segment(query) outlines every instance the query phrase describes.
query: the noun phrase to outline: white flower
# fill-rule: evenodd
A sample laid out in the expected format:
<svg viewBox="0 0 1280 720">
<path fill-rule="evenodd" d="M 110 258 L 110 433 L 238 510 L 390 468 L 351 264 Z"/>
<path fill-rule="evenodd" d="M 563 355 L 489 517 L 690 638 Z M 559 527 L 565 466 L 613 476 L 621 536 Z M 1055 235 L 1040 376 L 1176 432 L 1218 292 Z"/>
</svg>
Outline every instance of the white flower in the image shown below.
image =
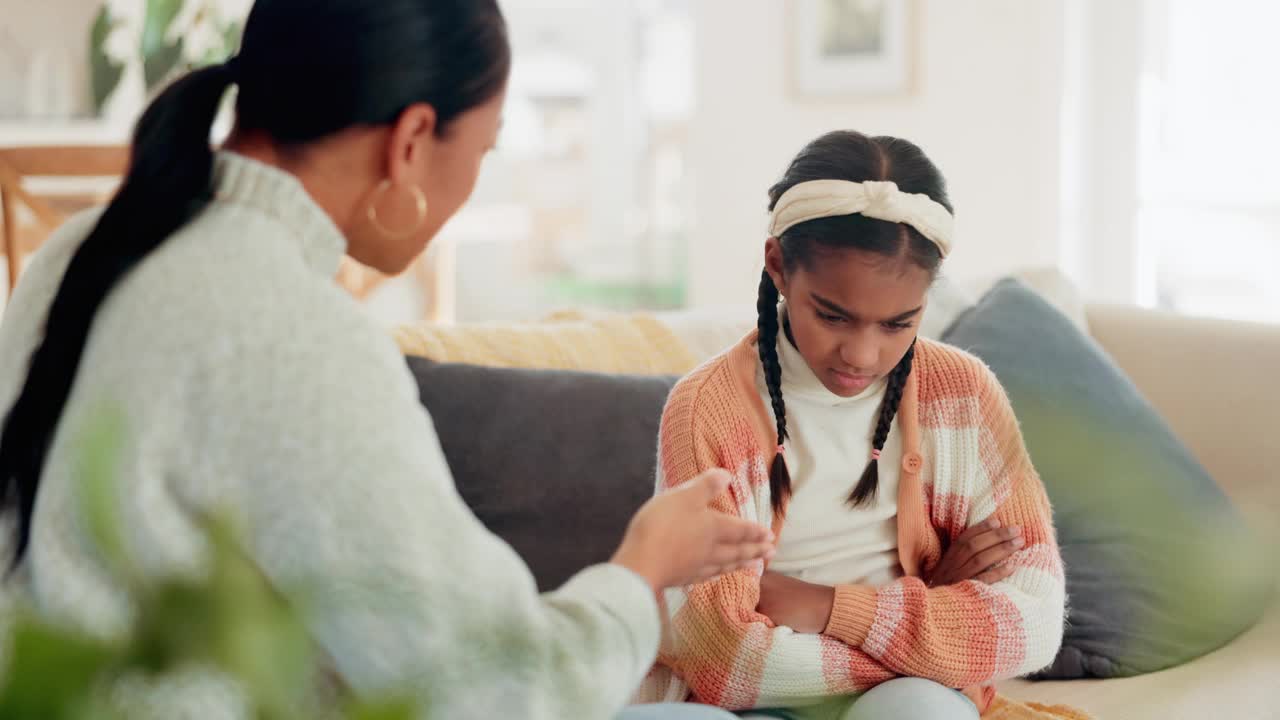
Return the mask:
<svg viewBox="0 0 1280 720">
<path fill-rule="evenodd" d="M 134 59 L 138 54 L 138 46 L 140 39 L 140 27 L 135 23 L 127 19 L 114 16 L 117 24 L 108 34 L 103 43 L 103 52 L 110 58 L 116 61 L 126 63 Z"/>
</svg>

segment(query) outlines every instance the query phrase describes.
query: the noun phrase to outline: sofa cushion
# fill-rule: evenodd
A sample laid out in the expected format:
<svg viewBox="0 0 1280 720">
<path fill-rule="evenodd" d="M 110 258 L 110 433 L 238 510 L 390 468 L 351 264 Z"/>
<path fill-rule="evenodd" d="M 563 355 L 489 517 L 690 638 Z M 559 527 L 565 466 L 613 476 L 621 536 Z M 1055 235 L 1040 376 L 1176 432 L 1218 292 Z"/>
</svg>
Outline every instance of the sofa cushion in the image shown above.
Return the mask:
<svg viewBox="0 0 1280 720">
<path fill-rule="evenodd" d="M 1260 614 L 1271 587 L 1259 539 L 1251 534 L 1223 493 L 1103 351 L 1064 316 L 1020 281 L 1001 281 L 943 335 L 944 340 L 976 354 L 988 364 L 1005 387 L 1020 422 L 1031 457 L 1049 492 L 1065 564 L 1069 612 L 1063 649 L 1043 677 L 1061 678 L 1130 676 L 1174 666 L 1222 646 L 1251 625 Z M 1214 382 L 1210 377 L 1187 377 L 1187 383 Z"/>
<path fill-rule="evenodd" d="M 408 363 L 418 383 L 421 400 L 429 411 L 461 496 L 485 525 L 512 546 L 530 566 L 541 590 L 554 589 L 582 568 L 611 558 L 632 515 L 654 492 L 658 429 L 662 408 L 676 378 L 595 374 L 570 371 L 515 369 L 439 363 L 410 356 Z"/>
<path fill-rule="evenodd" d="M 699 363 L 665 324 L 649 314 L 586 313 L 570 311 L 557 314 L 545 322 L 508 324 L 448 325 L 428 323 L 398 327 L 393 334 L 402 352 L 407 355 L 425 357 L 436 361 L 496 367 L 518 367 L 651 375 L 685 374 Z"/>
<path fill-rule="evenodd" d="M 1075 327 L 1085 334 L 1091 334 L 1083 295 L 1072 280 L 1061 269 L 1051 266 L 1030 266 L 1011 273 L 970 275 L 957 282 L 962 291 L 975 298 L 973 305 L 998 283 L 1008 278 L 1016 278 L 1024 283 L 1051 306 L 1068 318 Z"/>
<path fill-rule="evenodd" d="M 1221 649 L 1177 667 L 1136 677 L 1097 680 L 1041 681 L 1012 680 L 998 684 L 1000 694 L 1023 701 L 1066 704 L 1089 712 L 1099 719 L 1146 720 L 1180 720 L 1276 718 L 1278 709 L 1275 679 L 1280 677 L 1280 603 L 1273 602 L 1259 623 Z"/>
</svg>

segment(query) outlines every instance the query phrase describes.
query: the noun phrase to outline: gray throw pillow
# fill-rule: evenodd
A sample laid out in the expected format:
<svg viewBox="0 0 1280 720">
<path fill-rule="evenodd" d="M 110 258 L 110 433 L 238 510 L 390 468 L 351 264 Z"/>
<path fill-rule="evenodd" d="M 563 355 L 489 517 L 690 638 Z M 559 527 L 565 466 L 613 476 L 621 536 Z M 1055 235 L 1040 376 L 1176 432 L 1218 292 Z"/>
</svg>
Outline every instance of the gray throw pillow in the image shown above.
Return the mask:
<svg viewBox="0 0 1280 720">
<path fill-rule="evenodd" d="M 1219 488 L 1130 381 L 1097 344 L 1023 283 L 1011 279 L 1000 282 L 945 332 L 942 340 L 974 353 L 990 366 L 1010 397 L 1033 462 L 1048 490 L 1064 559 L 1069 611 L 1063 648 L 1052 666 L 1039 675 L 1046 678 L 1118 677 L 1155 671 L 1188 661 L 1224 645 L 1257 621 L 1274 586 L 1261 556 L 1261 544 Z M 1213 382 L 1210 377 L 1187 382 Z"/>
<path fill-rule="evenodd" d="M 512 546 L 531 568 L 541 590 L 555 589 L 576 572 L 592 564 L 607 561 L 615 551 L 633 513 L 653 494 L 658 432 L 662 409 L 676 378 L 611 375 L 564 371 L 512 369 L 438 363 L 410 356 L 408 364 L 419 385 L 421 399 L 431 416 L 461 496 L 485 525 Z"/>
</svg>

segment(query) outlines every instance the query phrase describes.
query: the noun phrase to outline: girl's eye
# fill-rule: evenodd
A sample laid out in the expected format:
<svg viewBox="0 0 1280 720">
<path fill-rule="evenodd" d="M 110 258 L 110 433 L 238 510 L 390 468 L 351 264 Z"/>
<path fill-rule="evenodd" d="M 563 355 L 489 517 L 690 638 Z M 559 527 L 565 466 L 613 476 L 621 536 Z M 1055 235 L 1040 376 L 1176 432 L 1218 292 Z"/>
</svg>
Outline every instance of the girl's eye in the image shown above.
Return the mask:
<svg viewBox="0 0 1280 720">
<path fill-rule="evenodd" d="M 844 317 L 819 312 L 818 315 L 821 320 L 829 324 L 838 324 L 844 321 Z"/>
</svg>

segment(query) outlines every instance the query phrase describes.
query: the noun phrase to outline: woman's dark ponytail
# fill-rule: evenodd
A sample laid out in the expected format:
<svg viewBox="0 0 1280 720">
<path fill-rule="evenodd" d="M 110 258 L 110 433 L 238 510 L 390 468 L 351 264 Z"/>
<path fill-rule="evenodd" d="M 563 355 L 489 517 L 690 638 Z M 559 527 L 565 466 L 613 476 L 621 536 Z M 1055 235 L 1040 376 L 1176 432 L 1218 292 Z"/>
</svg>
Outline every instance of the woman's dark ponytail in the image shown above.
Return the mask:
<svg viewBox="0 0 1280 720">
<path fill-rule="evenodd" d="M 128 173 L 97 224 L 72 257 L 49 310 L 45 336 L 33 354 L 26 383 L 6 419 L 0 441 L 0 508 L 17 511 L 17 534 L 12 565 L 22 560 L 30 541 L 32 516 L 41 470 L 74 381 L 95 314 L 113 287 L 149 253 L 202 209 L 210 200 L 213 160 L 209 134 L 222 99 L 234 79 L 233 65 L 220 65 L 197 70 L 175 81 L 152 102 L 136 126 Z"/>
</svg>

